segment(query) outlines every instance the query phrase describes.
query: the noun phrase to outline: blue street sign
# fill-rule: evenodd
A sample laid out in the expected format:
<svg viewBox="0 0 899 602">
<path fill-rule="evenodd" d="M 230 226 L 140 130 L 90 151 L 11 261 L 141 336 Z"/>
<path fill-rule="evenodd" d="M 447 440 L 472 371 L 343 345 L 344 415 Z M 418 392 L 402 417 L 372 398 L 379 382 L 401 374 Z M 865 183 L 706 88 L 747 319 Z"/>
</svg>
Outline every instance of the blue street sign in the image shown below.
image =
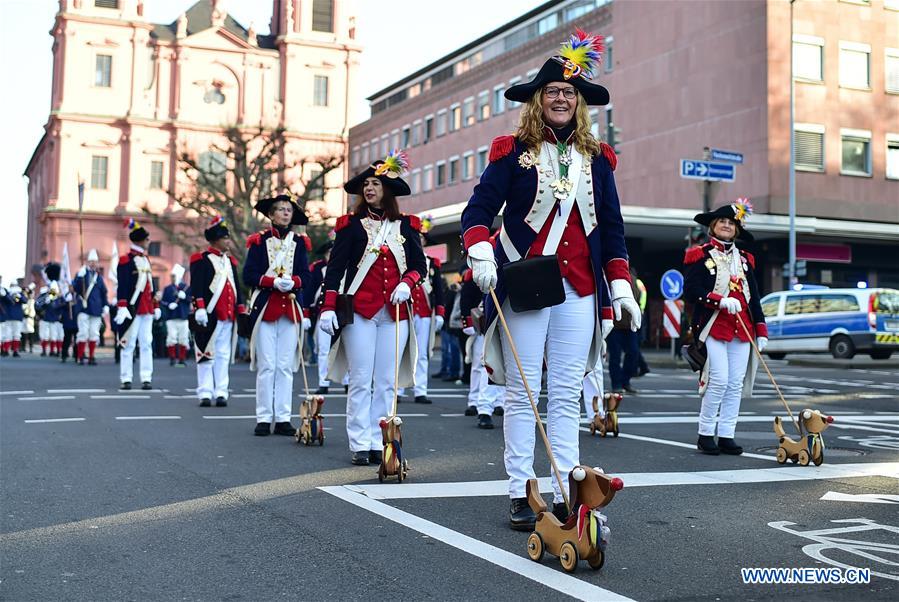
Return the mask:
<svg viewBox="0 0 899 602">
<path fill-rule="evenodd" d="M 712 159 L 726 161 L 739 164 L 743 164 L 744 158 L 742 153 L 717 149 L 711 149 L 710 153 Z"/>
<path fill-rule="evenodd" d="M 665 272 L 661 278 L 660 287 L 662 293 L 665 298 L 669 300 L 675 300 L 681 297 L 683 293 L 684 279 L 683 275 L 677 270 L 672 269 Z"/>
<path fill-rule="evenodd" d="M 717 163 L 709 161 L 682 159 L 680 163 L 680 177 L 688 179 L 694 179 L 710 181 L 720 181 L 731 182 L 735 181 L 735 165 L 731 163 Z"/>
</svg>

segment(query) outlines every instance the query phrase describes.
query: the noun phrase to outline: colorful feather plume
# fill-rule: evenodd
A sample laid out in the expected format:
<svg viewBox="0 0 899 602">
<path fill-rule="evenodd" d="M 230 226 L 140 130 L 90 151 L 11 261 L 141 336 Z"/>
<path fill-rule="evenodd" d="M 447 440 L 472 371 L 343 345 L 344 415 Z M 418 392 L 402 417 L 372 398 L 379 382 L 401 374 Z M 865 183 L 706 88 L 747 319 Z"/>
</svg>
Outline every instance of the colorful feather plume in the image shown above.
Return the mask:
<svg viewBox="0 0 899 602">
<path fill-rule="evenodd" d="M 208 227 L 211 228 L 223 223 L 223 217 L 219 215 L 214 215 L 211 219 Z"/>
<path fill-rule="evenodd" d="M 753 214 L 753 206 L 749 199 L 744 197 L 739 197 L 732 205 L 735 215 L 734 220 L 741 222 Z"/>
<path fill-rule="evenodd" d="M 394 178 L 400 177 L 409 167 L 408 155 L 404 150 L 393 149 L 384 159 L 382 163 L 376 167 L 375 172 L 376 176 L 386 175 L 387 177 Z"/>
<path fill-rule="evenodd" d="M 566 80 L 578 76 L 591 80 L 594 76 L 594 70 L 601 60 L 604 49 L 603 36 L 589 34 L 577 27 L 575 34 L 571 35 L 561 46 L 560 55 L 564 60 L 565 70 L 563 74 Z"/>
<path fill-rule="evenodd" d="M 135 219 L 131 218 L 127 218 L 124 222 L 126 228 L 130 233 L 137 229 L 141 227 L 139 223 Z"/>
<path fill-rule="evenodd" d="M 433 217 L 429 214 L 421 217 L 421 233 L 426 234 L 433 226 Z"/>
</svg>

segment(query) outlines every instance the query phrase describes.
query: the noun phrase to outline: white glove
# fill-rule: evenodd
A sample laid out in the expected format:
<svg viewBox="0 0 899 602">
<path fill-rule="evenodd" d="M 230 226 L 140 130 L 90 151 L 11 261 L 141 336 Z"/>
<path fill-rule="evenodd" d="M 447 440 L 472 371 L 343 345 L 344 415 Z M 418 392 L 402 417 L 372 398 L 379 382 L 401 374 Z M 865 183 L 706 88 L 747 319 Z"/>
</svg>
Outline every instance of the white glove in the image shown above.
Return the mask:
<svg viewBox="0 0 899 602">
<path fill-rule="evenodd" d="M 311 320 L 307 317 L 303 317 L 302 322 L 302 328 L 305 332 L 311 328 Z"/>
<path fill-rule="evenodd" d="M 157 306 L 154 310 L 153 317 L 154 315 L 154 320 L 159 320 L 161 317 L 161 309 Z"/>
<path fill-rule="evenodd" d="M 0 287 L 0 296 L 4 296 L 4 297 L 8 295 L 8 290 L 4 287 Z"/>
<path fill-rule="evenodd" d="M 390 300 L 392 304 L 397 305 L 401 304 L 409 300 L 411 296 L 411 291 L 409 285 L 405 282 L 400 282 L 392 292 Z"/>
<path fill-rule="evenodd" d="M 604 318 L 601 322 L 601 332 L 603 340 L 605 340 L 612 330 L 614 326 L 614 322 L 611 320 L 605 320 Z"/>
<path fill-rule="evenodd" d="M 132 317 L 127 307 L 118 307 L 116 315 L 114 319 L 115 324 L 120 326 L 127 320 Z"/>
<path fill-rule="evenodd" d="M 168 304 L 168 309 L 173 311 L 177 309 L 178 305 L 177 302 L 172 302 Z"/>
<path fill-rule="evenodd" d="M 279 277 L 274 279 L 274 287 L 282 293 L 286 293 L 293 289 L 294 284 L 292 279 Z"/>
<path fill-rule="evenodd" d="M 720 309 L 732 315 L 736 314 L 740 311 L 741 307 L 740 301 L 736 298 L 732 297 L 724 297 L 719 303 Z"/>
<path fill-rule="evenodd" d="M 86 266 L 82 266 L 79 270 L 76 275 L 77 277 L 81 277 L 83 278 L 86 274 Z"/>
<path fill-rule="evenodd" d="M 66 293 L 64 299 L 67 302 L 72 302 L 73 298 L 72 294 L 70 293 Z"/>
<path fill-rule="evenodd" d="M 195 320 L 200 326 L 204 327 L 208 325 L 208 314 L 206 308 L 200 308 L 195 311 Z"/>
<path fill-rule="evenodd" d="M 464 327 L 462 333 L 468 336 L 473 336 L 476 334 L 476 330 L 473 326 Z"/>
<path fill-rule="evenodd" d="M 630 283 L 623 279 L 617 279 L 610 282 L 610 291 L 612 299 L 612 304 L 615 320 L 622 320 L 622 309 L 627 312 L 630 318 L 630 329 L 635 332 L 641 327 L 642 316 L 639 306 L 634 298 Z"/>
<path fill-rule="evenodd" d="M 108 317 L 109 313 L 110 313 L 109 306 L 105 305 L 104 306 L 102 310 L 102 316 L 104 317 Z"/>
<path fill-rule="evenodd" d="M 338 328 L 338 324 L 336 315 L 334 311 L 327 310 L 321 313 L 319 319 L 319 326 L 321 330 L 329 335 L 333 336 Z"/>
<path fill-rule="evenodd" d="M 438 331 L 442 329 L 444 324 L 444 320 L 443 316 L 435 315 L 433 319 L 434 319 L 434 326 L 436 331 Z"/>
<path fill-rule="evenodd" d="M 183 290 L 179 290 L 177 294 L 178 299 L 180 299 L 182 300 L 186 298 L 186 294 Z"/>
<path fill-rule="evenodd" d="M 497 270 L 493 247 L 488 241 L 482 241 L 471 246 L 468 250 L 468 264 L 472 269 L 472 274 L 474 282 L 484 294 L 488 294 L 490 289 L 495 288 L 497 281 Z"/>
<path fill-rule="evenodd" d="M 756 338 L 756 345 L 759 351 L 759 352 L 764 351 L 768 344 L 768 338 L 761 336 Z"/>
</svg>

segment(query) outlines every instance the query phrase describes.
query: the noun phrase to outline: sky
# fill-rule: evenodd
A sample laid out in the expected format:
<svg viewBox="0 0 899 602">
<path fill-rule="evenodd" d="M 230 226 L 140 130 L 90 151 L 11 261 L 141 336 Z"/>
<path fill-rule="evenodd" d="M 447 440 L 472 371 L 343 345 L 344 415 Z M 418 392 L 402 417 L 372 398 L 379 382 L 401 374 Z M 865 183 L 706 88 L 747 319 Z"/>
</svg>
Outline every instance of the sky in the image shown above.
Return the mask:
<svg viewBox="0 0 899 602">
<path fill-rule="evenodd" d="M 0 228 L 0 273 L 5 284 L 24 274 L 27 226 L 27 179 L 22 175 L 47 123 L 50 101 L 52 60 L 50 31 L 59 5 L 58 0 L 0 0 L 0 80 L 7 88 L 1 96 L 5 140 L 0 157 L 0 187 L 3 191 Z M 455 0 L 451 3 L 435 0 L 350 0 L 357 19 L 357 40 L 363 47 L 360 70 L 360 105 L 367 108 L 366 97 L 541 4 L 545 0 L 505 0 L 499 3 L 480 0 Z M 268 33 L 272 4 L 271 0 L 221 0 L 221 7 L 246 27 L 252 23 L 259 34 Z M 150 22 L 170 23 L 193 4 L 193 0 L 144 0 L 145 15 Z"/>
</svg>

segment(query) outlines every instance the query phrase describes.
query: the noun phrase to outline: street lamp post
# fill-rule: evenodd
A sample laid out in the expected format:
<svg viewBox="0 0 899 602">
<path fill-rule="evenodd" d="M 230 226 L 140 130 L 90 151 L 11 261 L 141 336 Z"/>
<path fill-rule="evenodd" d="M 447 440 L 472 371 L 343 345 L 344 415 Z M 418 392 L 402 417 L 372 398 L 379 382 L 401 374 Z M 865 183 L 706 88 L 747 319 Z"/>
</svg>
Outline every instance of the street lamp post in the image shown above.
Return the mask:
<svg viewBox="0 0 899 602">
<path fill-rule="evenodd" d="M 795 200 L 795 154 L 794 105 L 793 38 L 793 7 L 795 0 L 790 0 L 790 129 L 789 190 L 789 203 L 788 207 L 789 217 L 789 250 L 788 267 L 789 287 L 796 283 L 796 241 L 795 218 L 796 211 Z"/>
</svg>

